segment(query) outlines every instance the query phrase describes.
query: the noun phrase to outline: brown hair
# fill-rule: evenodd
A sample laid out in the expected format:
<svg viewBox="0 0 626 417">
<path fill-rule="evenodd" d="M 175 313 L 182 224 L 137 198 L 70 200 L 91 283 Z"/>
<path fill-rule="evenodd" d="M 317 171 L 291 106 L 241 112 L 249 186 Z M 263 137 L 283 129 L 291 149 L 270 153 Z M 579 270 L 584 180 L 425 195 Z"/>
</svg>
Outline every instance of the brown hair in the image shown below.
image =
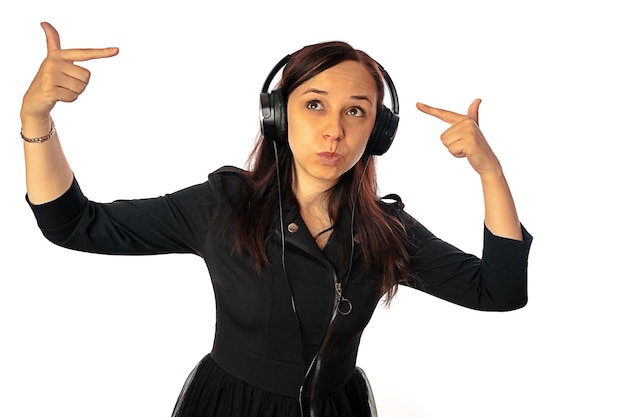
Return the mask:
<svg viewBox="0 0 626 417">
<path fill-rule="evenodd" d="M 344 174 L 338 183 L 328 193 L 330 219 L 334 224 L 346 209 L 351 210 L 356 203 L 356 211 L 354 221 L 362 248 L 366 274 L 380 276 L 379 287 L 382 295 L 387 293 L 387 302 L 395 295 L 397 284 L 410 279 L 409 255 L 405 246 L 406 232 L 401 222 L 384 209 L 379 197 L 374 158 L 368 161 L 369 156 L 364 154 L 354 167 Z M 234 213 L 235 234 L 234 241 L 234 251 L 238 253 L 248 252 L 258 270 L 269 263 L 265 246 L 279 213 L 279 191 L 285 205 L 297 205 L 293 189 L 293 156 L 288 145 L 277 145 L 277 162 L 273 143 L 260 134 L 248 160 L 247 182 L 244 195 Z M 368 54 L 355 49 L 345 42 L 333 41 L 306 46 L 294 54 L 284 68 L 280 84 L 286 100 L 294 89 L 316 75 L 344 61 L 356 61 L 367 67 L 375 82 L 379 108 L 383 106 L 384 82 L 377 63 Z M 277 163 L 279 163 L 280 183 L 277 178 Z M 362 186 L 358 188 L 362 176 Z M 278 189 L 279 182 L 282 189 Z"/>
</svg>

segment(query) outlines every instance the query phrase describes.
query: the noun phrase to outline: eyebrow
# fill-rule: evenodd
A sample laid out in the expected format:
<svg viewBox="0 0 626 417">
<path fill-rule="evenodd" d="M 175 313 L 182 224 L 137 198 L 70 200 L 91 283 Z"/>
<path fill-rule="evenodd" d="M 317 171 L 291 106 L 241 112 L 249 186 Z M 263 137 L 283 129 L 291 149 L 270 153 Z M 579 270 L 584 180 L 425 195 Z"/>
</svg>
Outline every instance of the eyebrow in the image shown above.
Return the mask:
<svg viewBox="0 0 626 417">
<path fill-rule="evenodd" d="M 321 90 L 314 88 L 310 88 L 306 90 L 300 95 L 304 95 L 308 93 L 314 93 L 322 95 L 328 95 L 328 91 Z M 369 102 L 372 103 L 372 102 L 368 96 L 364 95 L 353 95 L 349 97 L 352 99 L 360 100 L 364 100 Z"/>
</svg>

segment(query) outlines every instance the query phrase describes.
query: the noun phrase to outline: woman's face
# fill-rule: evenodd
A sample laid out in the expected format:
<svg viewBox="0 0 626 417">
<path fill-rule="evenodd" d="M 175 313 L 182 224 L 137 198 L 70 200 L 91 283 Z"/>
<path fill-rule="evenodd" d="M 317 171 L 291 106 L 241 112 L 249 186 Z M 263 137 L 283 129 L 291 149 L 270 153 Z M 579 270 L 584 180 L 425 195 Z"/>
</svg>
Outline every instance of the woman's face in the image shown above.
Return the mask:
<svg viewBox="0 0 626 417">
<path fill-rule="evenodd" d="M 318 186 L 327 189 L 335 185 L 343 174 L 353 167 L 362 156 L 375 122 L 376 114 L 377 92 L 374 79 L 365 66 L 355 61 L 345 61 L 322 72 L 294 89 L 288 99 L 287 107 L 289 144 L 293 154 L 297 184 L 314 182 Z"/>
</svg>

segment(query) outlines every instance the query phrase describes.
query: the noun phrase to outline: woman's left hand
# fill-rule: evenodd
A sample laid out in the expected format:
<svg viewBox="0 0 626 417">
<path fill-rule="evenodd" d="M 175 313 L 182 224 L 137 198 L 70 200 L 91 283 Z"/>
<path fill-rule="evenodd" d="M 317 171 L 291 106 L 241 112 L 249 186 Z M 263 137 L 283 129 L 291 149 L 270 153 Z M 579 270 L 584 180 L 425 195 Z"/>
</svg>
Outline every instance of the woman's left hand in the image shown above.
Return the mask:
<svg viewBox="0 0 626 417">
<path fill-rule="evenodd" d="M 417 103 L 416 106 L 420 111 L 435 117 L 451 125 L 441 136 L 441 140 L 451 154 L 458 158 L 467 158 L 473 169 L 481 175 L 501 171 L 501 166 L 495 154 L 491 149 L 479 127 L 478 118 L 478 111 L 481 100 L 477 99 L 470 104 L 467 115 L 454 112 L 429 106 L 422 103 Z"/>
<path fill-rule="evenodd" d="M 466 157 L 474 170 L 480 174 L 485 206 L 485 225 L 494 235 L 519 240 L 523 239 L 522 231 L 512 196 L 498 160 L 488 144 L 478 125 L 478 110 L 481 100 L 476 98 L 469 107 L 467 115 L 459 114 L 446 110 L 431 107 L 421 103 L 417 103 L 417 108 L 424 112 L 452 125 L 441 135 L 442 142 L 454 156 L 461 158 Z"/>
</svg>

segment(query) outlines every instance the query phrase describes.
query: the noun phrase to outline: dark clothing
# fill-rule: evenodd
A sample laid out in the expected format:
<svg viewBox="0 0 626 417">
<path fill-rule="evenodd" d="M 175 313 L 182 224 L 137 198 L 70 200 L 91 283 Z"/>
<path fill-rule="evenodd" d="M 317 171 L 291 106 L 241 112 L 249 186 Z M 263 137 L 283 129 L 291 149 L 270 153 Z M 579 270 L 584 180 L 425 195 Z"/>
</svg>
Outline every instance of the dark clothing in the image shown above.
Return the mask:
<svg viewBox="0 0 626 417">
<path fill-rule="evenodd" d="M 242 170 L 225 166 L 210 175 L 207 182 L 159 198 L 121 201 L 104 204 L 87 201 L 75 181 L 65 194 L 53 202 L 32 207 L 40 227 L 47 238 L 58 245 L 89 252 L 132 255 L 172 253 L 192 253 L 204 258 L 211 277 L 216 301 L 216 332 L 213 352 L 196 369 L 218 368 L 239 384 L 237 393 L 218 389 L 211 391 L 194 378 L 182 394 L 202 389 L 204 401 L 234 402 L 245 408 L 255 406 L 246 403 L 250 391 L 266 393 L 275 399 L 286 397 L 292 408 L 301 392 L 305 402 L 312 397 L 318 406 L 332 407 L 321 400 L 332 401 L 339 397 L 361 402 L 367 400 L 367 391 L 347 396 L 346 391 L 363 385 L 364 377 L 354 370 L 362 331 L 369 321 L 380 299 L 377 279 L 364 273 L 358 235 L 352 236 L 349 217 L 338 222 L 325 249 L 320 250 L 294 206 L 284 208 L 284 235 L 276 222 L 276 232 L 268 238 L 267 247 L 270 264 L 258 274 L 249 258 L 232 253 L 232 237 L 223 234 L 224 213 L 233 210 L 240 197 Z M 420 279 L 418 289 L 462 306 L 482 310 L 503 311 L 523 307 L 527 301 L 527 259 L 532 238 L 526 231 L 522 242 L 493 236 L 485 227 L 482 260 L 439 240 L 397 204 L 387 204 L 381 201 L 386 210 L 402 220 L 412 241 L 409 249 L 413 270 Z M 343 283 L 343 295 L 353 306 L 349 315 L 337 314 L 337 283 Z M 342 282 L 348 273 L 350 256 L 338 241 L 355 241 L 352 267 L 348 283 Z M 273 415 L 246 411 L 241 416 Z M 341 411 L 340 416 L 363 415 Z M 294 411 L 285 411 L 285 416 L 297 416 Z M 319 350 L 323 342 L 332 348 Z M 333 327 L 326 341 L 325 336 L 329 327 Z M 214 414 L 223 417 L 231 414 Z"/>
<path fill-rule="evenodd" d="M 296 398 L 279 395 L 265 390 L 233 376 L 217 364 L 211 355 L 207 355 L 191 373 L 174 410 L 173 416 L 220 417 L 225 416 L 252 417 L 301 417 L 299 404 Z M 343 386 L 318 398 L 316 402 L 316 416 L 331 417 L 368 417 L 372 415 L 369 402 L 368 383 L 358 368 L 354 369 L 351 377 Z"/>
</svg>

